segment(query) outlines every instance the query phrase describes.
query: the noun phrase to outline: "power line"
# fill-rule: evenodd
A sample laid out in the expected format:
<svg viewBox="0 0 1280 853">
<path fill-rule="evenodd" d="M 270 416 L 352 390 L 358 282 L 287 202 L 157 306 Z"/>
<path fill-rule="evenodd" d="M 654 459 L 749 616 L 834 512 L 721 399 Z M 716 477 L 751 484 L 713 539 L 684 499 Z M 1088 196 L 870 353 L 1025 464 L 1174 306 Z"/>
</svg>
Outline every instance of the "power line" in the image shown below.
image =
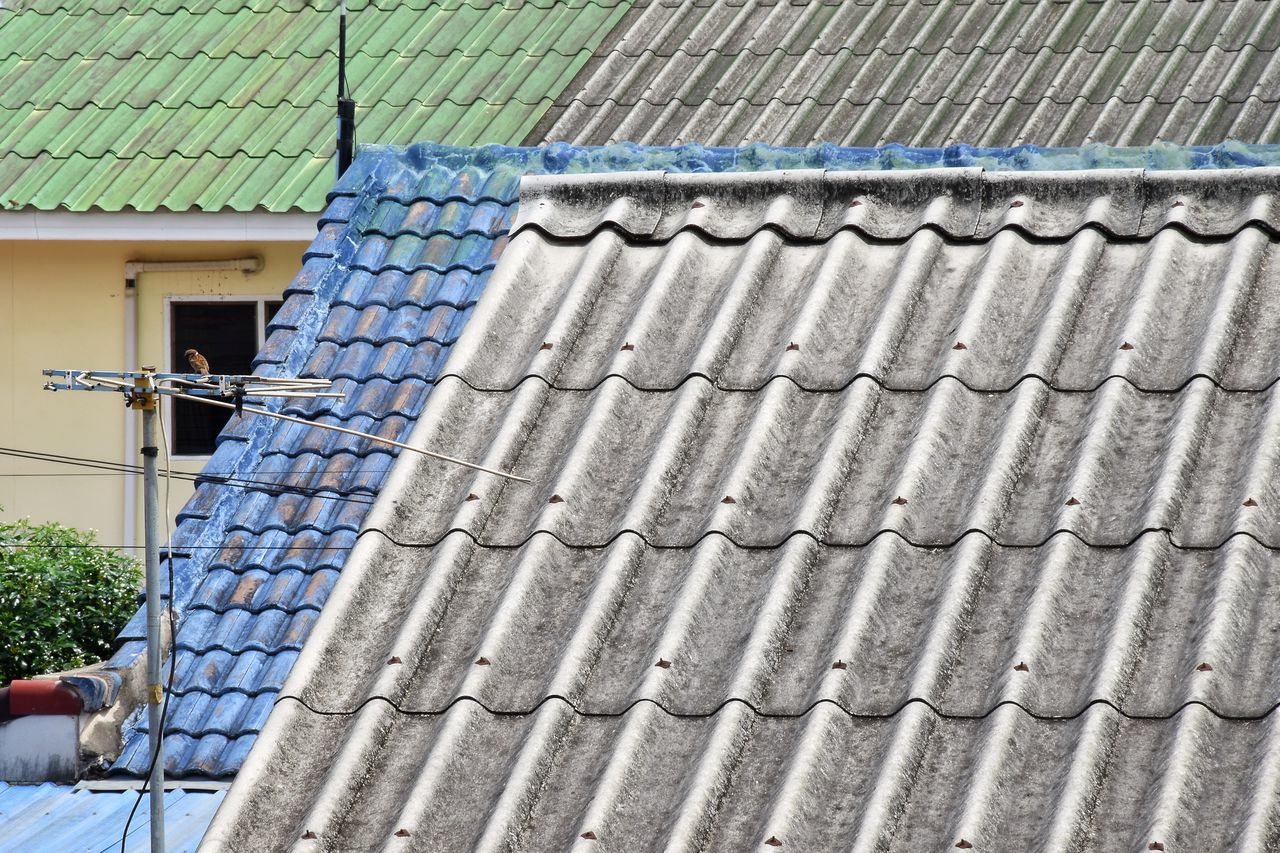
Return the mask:
<svg viewBox="0 0 1280 853">
<path fill-rule="evenodd" d="M 0 541 L 0 548 L 20 548 L 57 549 L 70 550 L 88 548 L 108 550 L 139 550 L 145 548 L 145 545 L 120 545 L 96 543 L 79 545 L 59 544 L 37 544 Z M 311 546 L 285 545 L 275 546 L 254 545 L 240 548 L 245 551 L 344 551 L 349 550 L 355 545 Z M 174 558 L 180 560 L 182 552 L 212 550 L 232 550 L 241 546 L 223 544 L 221 545 L 186 545 L 179 549 L 175 549 Z M 286 534 L 294 537 L 298 533 Z M 331 536 L 331 533 L 321 535 Z"/>
<path fill-rule="evenodd" d="M 0 472 L 0 477 L 43 478 L 74 477 L 107 477 L 126 476 L 143 473 L 125 470 L 120 471 L 82 472 L 58 472 L 50 471 L 28 472 Z M 175 478 L 184 474 L 189 474 L 193 477 L 218 481 L 234 477 L 232 473 L 200 472 L 179 472 L 174 473 Z M 297 469 L 272 470 L 259 469 L 253 473 L 261 475 L 306 475 L 320 472 Z M 390 469 L 386 468 L 359 472 L 388 474 Z M 38 461 L 54 461 L 52 460 L 34 460 Z"/>
<path fill-rule="evenodd" d="M 292 484 L 203 472 L 198 473 L 174 472 L 172 478 L 200 484 L 225 485 L 235 488 L 272 493 L 289 493 L 321 499 L 340 500 L 361 504 L 372 505 L 376 496 L 369 492 L 339 489 L 332 487 Z M 10 448 L 0 446 L 0 455 L 29 460 L 95 469 L 103 471 L 99 476 L 112 475 L 138 475 L 142 473 L 141 467 L 133 464 Z M 291 473 L 319 475 L 324 473 L 323 468 L 312 472 L 295 471 Z M 390 470 L 384 468 L 361 473 L 385 473 Z"/>
<path fill-rule="evenodd" d="M 142 466 L 132 463 L 57 454 L 50 452 L 4 447 L 0 447 L 0 455 L 6 455 L 38 461 L 46 461 L 62 463 L 81 463 L 88 467 L 98 467 L 110 469 L 119 473 L 142 473 Z M 296 469 L 262 469 L 254 473 L 269 474 L 287 474 L 310 475 L 321 473 L 323 469 Z M 234 473 L 202 472 L 174 472 L 181 476 L 235 478 Z M 375 471 L 388 472 L 390 468 L 382 468 Z M 23 476 L 19 472 L 8 476 Z"/>
</svg>

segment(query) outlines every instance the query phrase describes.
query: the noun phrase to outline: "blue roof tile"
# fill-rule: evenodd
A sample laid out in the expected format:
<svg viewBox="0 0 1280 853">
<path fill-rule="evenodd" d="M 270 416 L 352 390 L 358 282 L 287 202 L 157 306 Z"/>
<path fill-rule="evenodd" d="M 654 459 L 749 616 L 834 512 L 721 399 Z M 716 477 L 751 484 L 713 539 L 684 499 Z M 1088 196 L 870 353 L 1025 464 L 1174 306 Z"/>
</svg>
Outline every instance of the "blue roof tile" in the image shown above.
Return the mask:
<svg viewBox="0 0 1280 853">
<path fill-rule="evenodd" d="M 266 374 L 327 377 L 345 399 L 272 404 L 285 411 L 405 440 L 505 245 L 522 174 L 609 171 L 742 171 L 791 168 L 872 169 L 975 166 L 996 170 L 1101 168 L 1222 168 L 1280 164 L 1280 148 L 1229 143 L 1211 148 L 1116 148 L 910 149 L 772 148 L 636 147 L 456 148 L 433 145 L 362 148 L 356 162 L 331 193 L 319 234 L 306 252 L 256 364 Z M 399 451 L 364 441 L 246 414 L 227 427 L 174 531 L 173 551 L 191 555 L 174 561 L 177 605 L 183 617 L 178 632 L 177 675 L 166 726 L 167 772 L 177 776 L 227 776 L 239 769 L 357 537 L 357 531 Z M 137 776 L 147 769 L 146 723 L 136 714 L 125 732 L 125 748 L 112 770 Z M 142 621 L 134 619 L 121 635 L 120 661 L 141 652 Z"/>
</svg>

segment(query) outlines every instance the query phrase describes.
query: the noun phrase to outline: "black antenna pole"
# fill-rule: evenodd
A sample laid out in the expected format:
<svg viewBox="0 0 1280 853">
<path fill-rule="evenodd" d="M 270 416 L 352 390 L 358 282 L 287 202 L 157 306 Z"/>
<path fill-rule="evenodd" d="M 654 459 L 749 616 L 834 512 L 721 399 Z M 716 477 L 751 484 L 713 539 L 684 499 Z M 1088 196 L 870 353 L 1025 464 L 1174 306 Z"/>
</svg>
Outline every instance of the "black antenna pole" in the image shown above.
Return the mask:
<svg viewBox="0 0 1280 853">
<path fill-rule="evenodd" d="M 345 73 L 346 45 L 346 0 L 341 0 L 340 15 L 337 115 L 338 120 L 337 135 L 337 175 L 339 179 L 352 162 L 354 149 L 355 117 L 355 102 L 348 97 L 347 85 Z"/>
</svg>

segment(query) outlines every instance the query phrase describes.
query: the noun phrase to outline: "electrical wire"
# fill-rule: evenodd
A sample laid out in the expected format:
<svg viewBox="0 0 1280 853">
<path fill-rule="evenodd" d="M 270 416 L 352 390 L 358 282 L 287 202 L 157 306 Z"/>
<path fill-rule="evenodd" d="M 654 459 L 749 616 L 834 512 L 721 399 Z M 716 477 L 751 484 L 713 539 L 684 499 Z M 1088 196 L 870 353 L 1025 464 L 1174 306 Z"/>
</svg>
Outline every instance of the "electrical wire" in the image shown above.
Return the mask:
<svg viewBox="0 0 1280 853">
<path fill-rule="evenodd" d="M 302 496 L 372 505 L 375 495 L 366 492 L 319 486 L 308 486 L 204 472 L 197 473 L 175 472 L 172 478 L 200 484 L 222 485 L 253 491 L 297 494 Z M 96 476 L 117 475 L 139 475 L 143 473 L 142 467 L 134 464 L 24 450 L 14 448 L 0 447 L 0 456 L 8 456 L 21 459 L 97 469 L 105 472 Z M 257 473 L 313 475 L 322 471 L 263 471 Z M 381 468 L 361 473 L 386 474 L 390 469 Z M 1 476 L 24 476 L 18 474 Z M 56 473 L 48 476 L 63 476 Z"/>
<path fill-rule="evenodd" d="M 257 551 L 285 551 L 292 550 L 301 552 L 320 551 L 350 551 L 351 545 L 319 546 L 303 546 L 291 545 L 269 546 L 256 545 L 244 550 Z M 36 547 L 43 550 L 91 548 L 102 550 L 122 551 L 144 549 L 144 545 L 95 544 L 86 545 L 72 545 L 42 544 Z M 226 545 L 188 545 L 174 556 L 180 558 L 187 551 L 221 550 L 230 547 Z M 32 547 L 20 543 L 0 542 L 0 548 L 15 548 Z"/>
<path fill-rule="evenodd" d="M 72 456 L 44 451 L 30 450 L 0 446 L 0 455 L 4 455 L 39 461 L 74 463 L 83 463 L 84 467 L 102 468 L 123 473 L 143 473 L 143 467 L 136 463 L 124 463 L 87 457 Z M 236 480 L 247 483 L 261 483 L 267 485 L 278 485 L 270 482 L 237 477 L 232 473 L 221 473 L 205 471 L 197 472 L 176 471 L 174 476 L 180 479 L 184 477 L 208 478 L 224 480 Z M 261 469 L 255 473 L 266 474 L 297 475 L 311 475 L 318 473 L 316 469 L 296 468 Z M 23 472 L 4 474 L 0 472 L 0 476 L 25 476 Z M 380 468 L 375 470 L 386 473 L 390 468 Z M 32 474 L 38 476 L 44 474 Z"/>
</svg>

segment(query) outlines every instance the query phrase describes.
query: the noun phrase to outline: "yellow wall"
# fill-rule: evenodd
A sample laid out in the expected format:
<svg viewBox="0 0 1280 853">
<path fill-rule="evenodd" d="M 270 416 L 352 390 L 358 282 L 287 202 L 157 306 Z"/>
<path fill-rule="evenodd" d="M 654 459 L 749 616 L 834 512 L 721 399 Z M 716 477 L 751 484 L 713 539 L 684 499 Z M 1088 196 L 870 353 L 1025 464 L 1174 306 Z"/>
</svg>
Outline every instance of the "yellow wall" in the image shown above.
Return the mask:
<svg viewBox="0 0 1280 853">
<path fill-rule="evenodd" d="M 125 452 L 125 409 L 119 395 L 81 392 L 53 393 L 41 390 L 43 368 L 125 370 L 139 367 L 125 364 L 125 312 L 124 263 L 129 260 L 208 260 L 258 256 L 264 260 L 262 271 L 145 272 L 137 279 L 139 364 L 165 367 L 165 297 L 179 295 L 278 297 L 298 270 L 306 243 L 66 242 L 0 241 L 0 446 L 137 464 L 141 426 L 137 426 L 137 442 Z M 103 544 L 125 545 L 124 475 L 0 456 L 0 517 L 51 520 L 99 531 L 98 538 Z M 169 519 L 191 494 L 192 483 L 173 480 Z M 137 484 L 137 519 L 133 541 L 141 544 L 141 483 Z M 192 459 L 174 463 L 174 470 L 198 471 L 204 461 Z"/>
</svg>

